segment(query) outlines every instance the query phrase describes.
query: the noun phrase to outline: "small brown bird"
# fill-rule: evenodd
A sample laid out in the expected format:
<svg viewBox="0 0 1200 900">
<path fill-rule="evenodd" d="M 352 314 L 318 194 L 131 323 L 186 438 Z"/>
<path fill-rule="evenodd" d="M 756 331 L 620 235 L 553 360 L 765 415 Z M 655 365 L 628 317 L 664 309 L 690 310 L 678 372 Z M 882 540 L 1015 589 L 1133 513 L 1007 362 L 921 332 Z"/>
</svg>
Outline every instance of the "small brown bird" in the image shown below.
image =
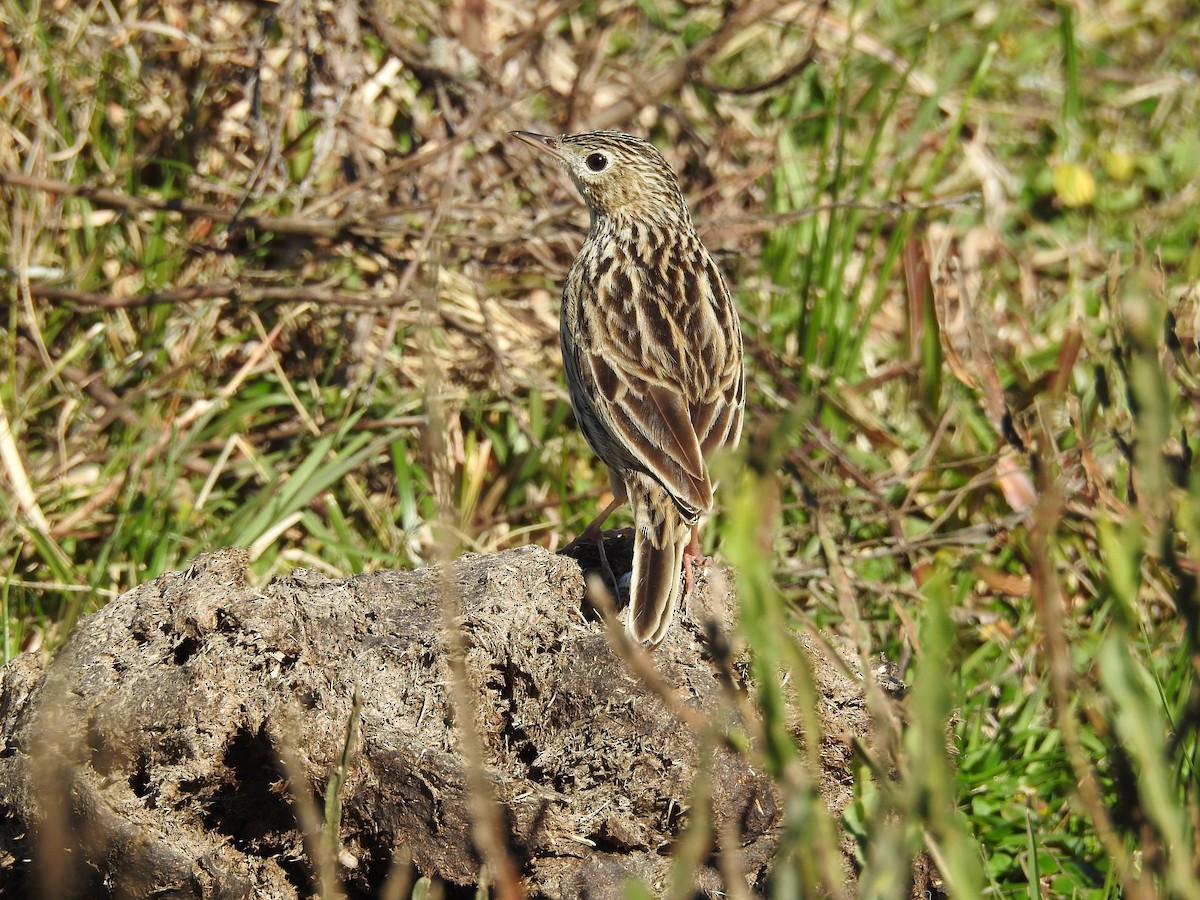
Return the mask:
<svg viewBox="0 0 1200 900">
<path fill-rule="evenodd" d="M 628 498 L 633 510 L 635 543 L 627 628 L 636 640 L 658 645 L 667 632 L 680 594 L 681 567 L 690 592 L 693 561 L 700 556 L 695 525 L 714 503 L 708 461 L 719 450 L 735 447 L 740 437 L 744 404 L 743 348 L 738 317 L 724 279 L 696 233 L 676 177 L 661 153 L 646 140 L 618 132 L 596 132 L 552 137 L 516 130 L 512 135 L 552 156 L 569 174 L 590 209 L 590 231 L 569 272 L 562 297 L 560 337 L 565 375 L 574 412 L 588 443 L 609 468 L 614 499 L 576 540 L 597 540 L 604 565 L 601 526 L 611 512 Z"/>
</svg>

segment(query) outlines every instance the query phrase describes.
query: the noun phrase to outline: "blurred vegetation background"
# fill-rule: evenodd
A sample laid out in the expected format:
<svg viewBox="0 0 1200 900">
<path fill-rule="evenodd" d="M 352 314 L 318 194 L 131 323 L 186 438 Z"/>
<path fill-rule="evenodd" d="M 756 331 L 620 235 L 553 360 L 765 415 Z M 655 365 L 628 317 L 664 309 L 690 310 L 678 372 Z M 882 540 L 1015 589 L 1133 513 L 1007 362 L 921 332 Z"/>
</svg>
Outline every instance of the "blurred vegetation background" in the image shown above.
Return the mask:
<svg viewBox="0 0 1200 900">
<path fill-rule="evenodd" d="M 515 128 L 553 133 L 616 127 L 653 139 L 677 169 L 703 238 L 722 263 L 741 306 L 751 393 L 742 453 L 728 460 L 708 544 L 736 565 L 764 725 L 758 746 L 786 793 L 785 839 L 770 892 L 785 898 L 840 877 L 814 858 L 834 846 L 784 702 L 813 703 L 791 631 L 820 628 L 853 646 L 870 673 L 884 655 L 911 686 L 902 724 L 878 703 L 879 741 L 861 754 L 855 804 L 843 818 L 862 862 L 861 896 L 900 897 L 912 855 L 926 848 L 950 897 L 1200 897 L 1200 814 L 1196 774 L 1200 695 L 1200 484 L 1195 471 L 1200 263 L 1200 14 L 1189 0 L 820 3 L 405 0 L 318 2 L 1 2 L 0 17 L 0 639 L 5 655 L 54 649 L 80 615 L 209 548 L 248 545 L 261 580 L 302 565 L 338 575 L 437 559 L 445 521 L 460 552 L 567 542 L 604 502 L 608 477 L 574 428 L 558 360 L 557 293 L 588 221 L 570 183 L 506 137 Z"/>
</svg>

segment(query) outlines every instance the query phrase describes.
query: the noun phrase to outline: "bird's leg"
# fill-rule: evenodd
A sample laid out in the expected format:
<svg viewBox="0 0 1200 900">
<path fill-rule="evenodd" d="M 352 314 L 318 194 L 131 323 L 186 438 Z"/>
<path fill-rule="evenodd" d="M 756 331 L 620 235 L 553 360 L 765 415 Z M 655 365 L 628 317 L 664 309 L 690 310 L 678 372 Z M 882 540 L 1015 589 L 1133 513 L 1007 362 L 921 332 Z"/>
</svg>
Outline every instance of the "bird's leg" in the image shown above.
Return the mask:
<svg viewBox="0 0 1200 900">
<path fill-rule="evenodd" d="M 692 593 L 695 583 L 694 566 L 699 565 L 702 569 L 712 563 L 712 559 L 702 553 L 698 539 L 698 525 L 693 525 L 691 531 L 691 539 L 683 552 L 683 566 L 685 583 L 684 592 L 682 599 L 687 599 Z"/>
<path fill-rule="evenodd" d="M 614 510 L 624 502 L 625 497 L 616 497 L 590 522 L 576 538 L 563 548 L 562 553 L 581 544 L 594 543 L 603 535 L 602 527 L 604 523 Z"/>
<path fill-rule="evenodd" d="M 599 558 L 602 572 L 613 586 L 614 598 L 619 598 L 619 591 L 616 577 L 612 570 L 607 558 L 604 546 L 604 534 L 602 526 L 612 512 L 625 501 L 625 496 L 614 496 L 613 500 L 588 524 L 580 534 L 559 552 L 566 553 L 580 546 L 590 544 L 595 545 Z"/>
</svg>

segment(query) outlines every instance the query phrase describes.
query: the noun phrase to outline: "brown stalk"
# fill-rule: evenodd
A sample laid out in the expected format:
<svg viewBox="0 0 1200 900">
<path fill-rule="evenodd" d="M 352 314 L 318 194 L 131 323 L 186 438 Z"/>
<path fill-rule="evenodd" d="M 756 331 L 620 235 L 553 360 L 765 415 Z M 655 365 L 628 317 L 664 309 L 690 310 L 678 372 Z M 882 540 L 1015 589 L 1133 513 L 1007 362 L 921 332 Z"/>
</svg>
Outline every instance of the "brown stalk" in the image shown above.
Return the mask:
<svg viewBox="0 0 1200 900">
<path fill-rule="evenodd" d="M 466 761 L 469 800 L 473 811 L 473 839 L 490 872 L 497 900 L 525 900 L 519 869 L 508 848 L 506 830 L 487 774 L 483 742 L 477 727 L 477 711 L 472 700 L 480 690 L 470 682 L 466 665 L 466 642 L 461 625 L 462 614 L 453 573 L 455 553 L 455 514 L 450 492 L 451 465 L 444 425 L 446 415 L 440 389 L 441 371 L 433 351 L 438 312 L 436 308 L 436 280 L 439 266 L 436 259 L 437 233 L 443 214 L 453 200 L 461 158 L 460 150 L 453 151 L 440 204 L 426 230 L 417 266 L 432 272 L 432 289 L 423 292 L 419 325 L 425 338 L 421 343 L 428 378 L 424 391 L 429 423 L 425 438 L 439 511 L 439 547 L 442 559 L 441 600 L 444 639 L 452 678 L 455 715 L 462 751 Z"/>
<path fill-rule="evenodd" d="M 1135 900 L 1150 900 L 1154 895 L 1153 886 L 1135 876 L 1126 847 L 1114 828 L 1089 756 L 1082 743 L 1073 706 L 1073 666 L 1063 622 L 1064 602 L 1048 544 L 1059 523 L 1064 501 L 1060 486 L 1052 482 L 1041 486 L 1030 533 L 1032 593 L 1036 613 L 1044 633 L 1044 648 L 1049 668 L 1050 682 L 1056 717 L 1070 764 L 1075 774 L 1078 797 L 1087 810 L 1101 843 L 1119 871 L 1126 873 L 1125 887 Z"/>
<path fill-rule="evenodd" d="M 715 734 L 716 728 L 711 718 L 687 703 L 682 695 L 662 678 L 649 653 L 641 645 L 634 642 L 617 615 L 609 588 L 597 573 L 592 573 L 587 580 L 587 596 L 593 607 L 600 613 L 610 645 L 630 670 L 646 688 L 655 694 L 680 722 L 698 735 Z"/>
<path fill-rule="evenodd" d="M 295 732 L 297 719 L 294 715 L 285 717 L 282 730 L 273 741 L 278 759 L 285 774 L 293 812 L 302 834 L 306 853 L 317 885 L 317 896 L 322 900 L 340 900 L 344 898 L 337 872 L 337 861 L 323 830 L 322 819 L 317 803 L 309 787 L 304 764 L 296 750 Z"/>
</svg>

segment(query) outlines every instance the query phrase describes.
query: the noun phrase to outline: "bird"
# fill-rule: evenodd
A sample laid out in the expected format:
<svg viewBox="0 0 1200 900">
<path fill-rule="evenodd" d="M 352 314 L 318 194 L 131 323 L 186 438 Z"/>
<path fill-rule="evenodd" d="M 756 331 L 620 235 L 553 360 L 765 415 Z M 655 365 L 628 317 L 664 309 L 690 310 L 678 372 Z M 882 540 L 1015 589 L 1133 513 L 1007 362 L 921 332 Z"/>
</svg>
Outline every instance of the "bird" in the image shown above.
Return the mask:
<svg viewBox="0 0 1200 900">
<path fill-rule="evenodd" d="M 738 446 L 746 401 L 743 348 L 739 318 L 727 283 L 696 231 L 676 175 L 660 151 L 650 141 L 615 130 L 550 136 L 517 130 L 510 135 L 548 155 L 568 174 L 589 208 L 590 228 L 564 283 L 560 316 L 560 343 L 568 392 L 578 425 L 591 448 L 609 469 L 613 499 L 573 542 L 596 540 L 604 570 L 613 578 L 604 555 L 602 526 L 612 512 L 628 500 L 633 516 L 634 549 L 625 629 L 636 642 L 655 647 L 667 636 L 678 601 L 693 589 L 693 564 L 701 559 L 697 524 L 713 507 L 715 487 L 708 466 L 714 455 Z"/>
</svg>

